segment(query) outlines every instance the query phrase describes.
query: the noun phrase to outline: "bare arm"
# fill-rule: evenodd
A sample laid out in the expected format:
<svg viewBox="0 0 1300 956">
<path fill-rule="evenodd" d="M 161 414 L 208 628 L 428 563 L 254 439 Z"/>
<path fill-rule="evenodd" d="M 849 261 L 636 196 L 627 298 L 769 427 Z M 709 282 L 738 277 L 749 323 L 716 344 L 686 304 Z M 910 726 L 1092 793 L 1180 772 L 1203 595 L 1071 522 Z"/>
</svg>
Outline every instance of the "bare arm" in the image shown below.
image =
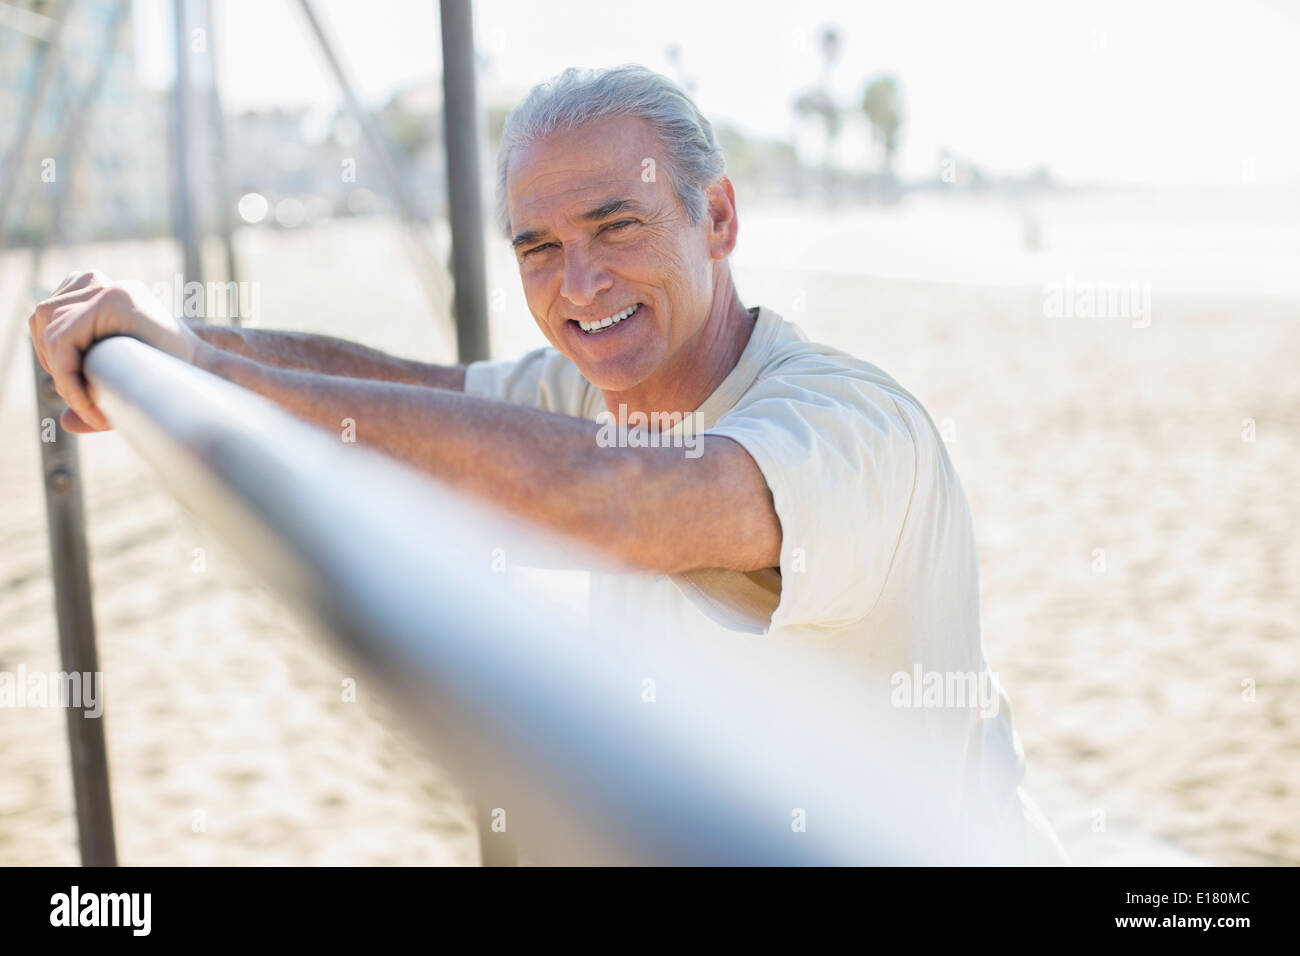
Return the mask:
<svg viewBox="0 0 1300 956">
<path fill-rule="evenodd" d="M 354 422 L 357 441 L 398 457 L 450 485 L 644 570 L 668 574 L 709 567 L 745 571 L 779 566 L 781 530 L 767 485 L 757 465 L 740 445 L 720 436 L 704 436 L 702 455 L 688 459 L 681 448 L 601 448 L 595 422 L 442 390 L 269 367 L 229 353 L 206 349 L 195 356 L 197 365 L 271 399 L 299 416 L 335 431 L 346 417 Z"/>
<path fill-rule="evenodd" d="M 265 396 L 303 418 L 335 431 L 351 418 L 358 441 L 402 459 L 450 485 L 644 570 L 667 573 L 709 568 L 751 571 L 778 566 L 782 534 L 771 496 L 759 467 L 739 444 L 719 436 L 704 436 L 702 454 L 692 459 L 681 448 L 602 448 L 596 422 L 469 396 L 447 388 L 322 373 L 269 365 L 207 344 L 137 283 L 115 283 L 96 271 L 71 274 L 51 297 L 38 304 L 29 322 L 38 356 L 69 406 L 63 413 L 64 427 L 77 433 L 111 428 L 80 373 L 84 353 L 99 337 L 127 334 Z"/>
<path fill-rule="evenodd" d="M 444 366 L 400 358 L 354 342 L 329 336 L 310 333 L 237 328 L 189 322 L 188 327 L 205 342 L 223 351 L 234 353 L 266 365 L 310 371 L 324 374 L 433 387 L 460 391 L 464 389 L 465 366 Z"/>
</svg>

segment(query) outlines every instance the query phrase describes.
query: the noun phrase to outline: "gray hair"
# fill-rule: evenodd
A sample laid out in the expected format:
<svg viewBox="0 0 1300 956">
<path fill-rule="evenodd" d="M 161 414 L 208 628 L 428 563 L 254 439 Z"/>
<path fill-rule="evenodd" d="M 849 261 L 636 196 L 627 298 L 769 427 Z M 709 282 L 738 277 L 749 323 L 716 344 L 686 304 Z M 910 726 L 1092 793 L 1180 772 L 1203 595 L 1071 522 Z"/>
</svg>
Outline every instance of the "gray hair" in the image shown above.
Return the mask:
<svg viewBox="0 0 1300 956">
<path fill-rule="evenodd" d="M 537 85 L 505 121 L 498 153 L 497 210 L 499 224 L 509 239 L 510 231 L 506 194 L 509 161 L 513 153 L 554 132 L 566 132 L 613 116 L 637 116 L 650 124 L 665 153 L 667 170 L 676 194 L 692 226 L 699 223 L 705 215 L 705 188 L 725 172 L 725 160 L 711 125 L 687 94 L 668 78 L 640 65 L 628 65 L 598 70 L 570 68 L 548 81 Z"/>
</svg>

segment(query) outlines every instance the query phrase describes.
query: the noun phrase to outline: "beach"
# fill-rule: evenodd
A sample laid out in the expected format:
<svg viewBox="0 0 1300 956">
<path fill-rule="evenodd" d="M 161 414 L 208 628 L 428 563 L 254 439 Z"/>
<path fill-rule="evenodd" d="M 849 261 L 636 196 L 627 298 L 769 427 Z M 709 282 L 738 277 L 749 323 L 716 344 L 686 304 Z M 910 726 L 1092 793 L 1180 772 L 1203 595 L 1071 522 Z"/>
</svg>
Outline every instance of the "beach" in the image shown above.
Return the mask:
<svg viewBox="0 0 1300 956">
<path fill-rule="evenodd" d="M 1292 367 L 1300 349 L 1300 293 L 1250 277 L 1205 290 L 1179 281 L 1175 271 L 1121 273 L 1087 258 L 989 281 L 941 258 L 924 270 L 872 272 L 872 256 L 834 255 L 801 236 L 854 236 L 852 221 L 824 230 L 821 212 L 756 210 L 747 222 L 734 273 L 745 305 L 765 304 L 820 340 L 878 364 L 923 402 L 943 434 L 970 502 L 979 552 L 985 655 L 1011 698 L 1034 793 L 1078 864 L 1163 860 L 1238 865 L 1300 864 L 1300 593 L 1299 382 Z M 117 434 L 80 439 L 119 857 L 125 865 L 477 864 L 470 796 L 431 759 L 375 687 L 297 621 L 164 492 Z M 249 280 L 260 283 L 258 325 L 343 335 L 411 357 L 447 362 L 452 354 L 446 320 L 433 319 L 392 223 L 371 219 L 294 232 L 243 230 L 237 237 Z M 59 669 L 26 330 L 3 383 L 3 511 L 0 522 L 0 669 Z M 0 865 L 71 864 L 78 861 L 63 713 L 56 708 L 0 709 Z M 166 282 L 180 258 L 163 240 L 59 250 L 42 271 L 51 284 L 72 268 L 100 268 L 115 276 Z M 489 272 L 495 354 L 512 357 L 543 343 L 525 308 L 509 256 L 495 245 Z M 1141 285 L 1147 308 L 1053 310 L 1051 285 L 1071 282 L 1102 292 L 1126 281 Z M 11 321 L 26 282 L 26 255 L 0 256 L 0 315 Z M 897 234 L 866 226 L 860 249 L 897 248 Z M 868 209 L 844 216 L 886 221 Z"/>
</svg>

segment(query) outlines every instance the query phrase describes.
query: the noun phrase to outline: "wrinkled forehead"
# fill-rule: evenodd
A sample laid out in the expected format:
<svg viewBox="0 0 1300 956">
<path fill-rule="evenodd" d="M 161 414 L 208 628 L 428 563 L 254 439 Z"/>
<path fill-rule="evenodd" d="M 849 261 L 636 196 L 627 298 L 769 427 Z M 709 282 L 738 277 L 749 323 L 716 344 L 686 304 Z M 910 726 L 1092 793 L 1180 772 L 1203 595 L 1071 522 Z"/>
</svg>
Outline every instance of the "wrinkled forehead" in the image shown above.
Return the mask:
<svg viewBox="0 0 1300 956">
<path fill-rule="evenodd" d="M 506 196 L 509 220 L 513 231 L 536 227 L 555 219 L 569 219 L 612 197 L 635 199 L 652 206 L 672 196 L 659 144 L 647 122 L 635 117 L 615 117 L 569 131 L 553 133 L 511 154 L 507 171 Z"/>
</svg>

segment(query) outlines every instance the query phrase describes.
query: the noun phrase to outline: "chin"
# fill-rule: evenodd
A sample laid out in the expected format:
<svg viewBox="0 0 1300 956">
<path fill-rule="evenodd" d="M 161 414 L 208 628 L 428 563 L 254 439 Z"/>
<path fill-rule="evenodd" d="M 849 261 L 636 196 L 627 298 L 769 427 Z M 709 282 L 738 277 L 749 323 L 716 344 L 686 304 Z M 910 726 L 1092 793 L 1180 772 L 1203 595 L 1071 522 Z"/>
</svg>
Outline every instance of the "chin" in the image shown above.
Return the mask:
<svg viewBox="0 0 1300 956">
<path fill-rule="evenodd" d="M 622 393 L 632 390 L 645 381 L 648 375 L 644 374 L 624 374 L 584 370 L 579 367 L 584 377 L 595 387 L 603 392 L 616 393 Z"/>
<path fill-rule="evenodd" d="M 645 382 L 653 374 L 654 368 L 642 368 L 639 363 L 605 362 L 586 367 L 575 361 L 581 373 L 592 385 L 604 392 L 618 393 L 630 391 Z"/>
</svg>

